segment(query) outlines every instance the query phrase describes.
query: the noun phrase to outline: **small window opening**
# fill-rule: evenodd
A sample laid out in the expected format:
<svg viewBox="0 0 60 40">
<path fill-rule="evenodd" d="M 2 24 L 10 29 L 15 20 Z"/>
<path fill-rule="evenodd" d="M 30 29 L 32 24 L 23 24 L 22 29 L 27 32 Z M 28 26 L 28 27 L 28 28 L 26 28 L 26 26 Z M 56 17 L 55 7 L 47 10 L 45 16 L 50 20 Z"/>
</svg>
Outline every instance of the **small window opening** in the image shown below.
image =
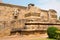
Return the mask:
<svg viewBox="0 0 60 40">
<path fill-rule="evenodd" d="M 14 19 L 17 19 L 17 16 L 14 16 Z"/>
</svg>

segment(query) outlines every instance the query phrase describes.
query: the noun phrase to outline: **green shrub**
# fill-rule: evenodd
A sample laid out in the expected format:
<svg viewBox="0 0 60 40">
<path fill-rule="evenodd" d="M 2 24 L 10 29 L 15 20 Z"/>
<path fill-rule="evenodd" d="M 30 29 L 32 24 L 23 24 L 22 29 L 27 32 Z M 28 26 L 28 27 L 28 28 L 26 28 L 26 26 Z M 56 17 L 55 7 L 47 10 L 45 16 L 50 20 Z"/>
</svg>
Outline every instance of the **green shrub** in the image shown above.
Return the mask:
<svg viewBox="0 0 60 40">
<path fill-rule="evenodd" d="M 55 38 L 56 34 L 56 30 L 59 30 L 57 28 L 52 26 L 53 27 L 48 27 L 47 32 L 49 38 Z"/>
<path fill-rule="evenodd" d="M 60 30 L 57 30 L 56 33 L 56 39 L 59 40 L 60 40 Z"/>
</svg>

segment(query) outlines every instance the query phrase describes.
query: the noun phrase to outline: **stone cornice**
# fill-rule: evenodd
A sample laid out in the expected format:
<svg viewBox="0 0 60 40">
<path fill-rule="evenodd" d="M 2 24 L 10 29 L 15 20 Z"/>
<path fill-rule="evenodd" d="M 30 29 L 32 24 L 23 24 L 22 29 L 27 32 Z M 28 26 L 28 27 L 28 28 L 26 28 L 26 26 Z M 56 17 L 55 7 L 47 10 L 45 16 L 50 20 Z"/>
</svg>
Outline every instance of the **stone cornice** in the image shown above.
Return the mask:
<svg viewBox="0 0 60 40">
<path fill-rule="evenodd" d="M 28 7 L 22 6 L 21 6 L 10 4 L 4 3 L 0 3 L 0 5 L 7 6 L 14 7 L 18 7 L 26 9 Z"/>
</svg>

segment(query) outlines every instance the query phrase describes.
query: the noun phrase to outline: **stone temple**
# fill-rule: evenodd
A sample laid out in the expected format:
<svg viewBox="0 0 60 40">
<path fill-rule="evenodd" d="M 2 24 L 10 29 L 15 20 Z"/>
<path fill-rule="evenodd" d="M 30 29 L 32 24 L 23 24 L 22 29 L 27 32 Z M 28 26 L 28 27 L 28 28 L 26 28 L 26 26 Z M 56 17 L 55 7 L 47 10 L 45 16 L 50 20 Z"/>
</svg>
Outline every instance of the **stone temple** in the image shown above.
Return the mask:
<svg viewBox="0 0 60 40">
<path fill-rule="evenodd" d="M 45 10 L 37 7 L 33 4 L 30 3 L 30 5 L 29 3 L 27 7 L 23 6 L 14 5 L 12 4 L 0 3 L 0 33 L 1 35 L 0 36 L 5 35 L 10 35 L 18 33 L 17 32 L 21 35 L 35 34 L 40 34 L 45 32 L 49 26 L 53 26 L 59 27 L 60 22 L 57 18 L 57 12 L 53 9 Z M 53 24 L 54 25 L 52 25 L 52 24 Z"/>
</svg>

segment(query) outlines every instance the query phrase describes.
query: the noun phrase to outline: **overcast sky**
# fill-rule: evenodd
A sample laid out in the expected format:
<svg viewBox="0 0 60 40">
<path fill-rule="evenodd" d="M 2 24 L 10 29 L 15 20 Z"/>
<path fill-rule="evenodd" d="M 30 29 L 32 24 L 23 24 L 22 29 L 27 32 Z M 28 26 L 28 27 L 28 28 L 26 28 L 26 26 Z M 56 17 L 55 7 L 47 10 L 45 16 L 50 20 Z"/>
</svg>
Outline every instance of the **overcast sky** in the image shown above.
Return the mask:
<svg viewBox="0 0 60 40">
<path fill-rule="evenodd" d="M 47 9 L 45 10 L 52 9 L 53 9 L 57 11 L 57 15 L 60 16 L 60 0 L 3 0 L 4 3 L 14 4 L 17 5 L 26 6 L 30 3 L 32 3 L 36 5 L 38 7 L 42 9 Z"/>
</svg>

